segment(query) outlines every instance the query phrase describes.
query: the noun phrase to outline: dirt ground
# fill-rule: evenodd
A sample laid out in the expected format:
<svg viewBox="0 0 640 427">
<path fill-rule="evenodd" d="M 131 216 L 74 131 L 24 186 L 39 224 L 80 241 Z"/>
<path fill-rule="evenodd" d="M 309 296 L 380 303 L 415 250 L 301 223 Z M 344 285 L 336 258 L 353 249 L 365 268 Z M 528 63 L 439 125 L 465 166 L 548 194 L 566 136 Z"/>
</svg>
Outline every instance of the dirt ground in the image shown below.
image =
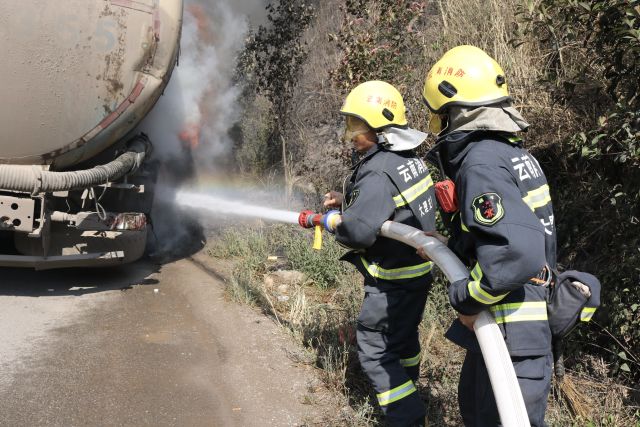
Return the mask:
<svg viewBox="0 0 640 427">
<path fill-rule="evenodd" d="M 321 394 L 313 368 L 295 363 L 291 355 L 301 351 L 273 321 L 253 309 L 230 302 L 225 298 L 223 280 L 206 254 L 200 254 L 161 266 L 146 261 L 118 269 L 39 272 L 3 269 L 0 293 L 0 425 L 5 426 L 152 426 L 289 426 L 316 425 L 328 408 Z"/>
</svg>

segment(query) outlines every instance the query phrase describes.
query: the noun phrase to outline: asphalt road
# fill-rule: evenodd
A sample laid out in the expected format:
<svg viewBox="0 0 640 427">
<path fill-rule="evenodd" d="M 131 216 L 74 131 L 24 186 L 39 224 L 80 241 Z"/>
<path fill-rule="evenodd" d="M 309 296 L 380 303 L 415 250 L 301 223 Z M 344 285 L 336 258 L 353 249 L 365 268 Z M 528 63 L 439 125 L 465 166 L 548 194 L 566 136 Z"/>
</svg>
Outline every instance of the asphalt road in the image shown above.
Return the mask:
<svg viewBox="0 0 640 427">
<path fill-rule="evenodd" d="M 272 321 L 255 311 L 226 300 L 221 279 L 211 267 L 207 255 L 197 254 L 190 258 L 160 266 L 146 261 L 115 269 L 40 272 L 6 269 L 0 271 L 0 426 L 301 426 L 320 415 L 324 408 L 304 403 L 318 399 L 309 395 L 314 372 L 309 368 L 295 364 L 289 354 L 296 351 L 295 345 Z"/>
</svg>

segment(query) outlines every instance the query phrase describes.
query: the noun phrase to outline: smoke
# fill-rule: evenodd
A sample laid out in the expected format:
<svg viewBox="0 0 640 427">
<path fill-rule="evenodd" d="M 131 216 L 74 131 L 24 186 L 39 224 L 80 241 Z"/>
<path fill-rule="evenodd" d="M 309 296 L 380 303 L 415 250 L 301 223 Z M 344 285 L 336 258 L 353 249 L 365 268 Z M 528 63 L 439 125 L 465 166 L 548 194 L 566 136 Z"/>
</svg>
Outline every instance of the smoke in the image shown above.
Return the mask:
<svg viewBox="0 0 640 427">
<path fill-rule="evenodd" d="M 241 112 L 237 101 L 241 88 L 234 85 L 232 79 L 239 51 L 242 47 L 249 25 L 264 21 L 266 0 L 245 0 L 230 2 L 219 0 L 186 0 L 179 62 L 163 95 L 154 108 L 141 124 L 139 130 L 148 134 L 154 146 L 154 157 L 159 163 L 159 176 L 156 188 L 156 201 L 151 216 L 156 241 L 151 243 L 156 253 L 173 252 L 185 242 L 203 244 L 202 231 L 194 218 L 186 217 L 184 212 L 180 212 L 173 203 L 175 191 L 187 182 L 196 182 L 201 177 L 216 172 L 216 161 L 227 161 L 232 145 L 228 130 L 239 120 Z"/>
<path fill-rule="evenodd" d="M 248 11 L 255 14 L 264 0 L 247 0 L 238 2 L 187 0 L 185 4 L 179 65 L 175 70 L 164 94 L 139 128 L 151 137 L 158 157 L 163 160 L 175 161 L 175 155 L 181 155 L 185 149 L 190 149 L 197 170 L 211 169 L 215 163 L 214 159 L 228 152 L 232 144 L 227 131 L 239 117 L 240 112 L 236 101 L 240 89 L 231 83 L 238 51 L 242 46 L 248 26 Z"/>
</svg>

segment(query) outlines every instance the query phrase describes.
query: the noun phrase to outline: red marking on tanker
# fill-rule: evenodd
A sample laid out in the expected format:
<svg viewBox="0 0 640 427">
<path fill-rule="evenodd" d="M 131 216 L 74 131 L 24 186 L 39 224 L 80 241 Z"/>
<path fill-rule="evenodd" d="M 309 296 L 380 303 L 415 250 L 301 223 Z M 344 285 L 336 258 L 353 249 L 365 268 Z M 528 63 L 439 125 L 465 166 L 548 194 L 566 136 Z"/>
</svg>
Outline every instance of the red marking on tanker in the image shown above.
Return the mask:
<svg viewBox="0 0 640 427">
<path fill-rule="evenodd" d="M 138 80 L 136 85 L 128 97 L 119 105 L 117 109 L 110 114 L 95 128 L 89 134 L 93 133 L 94 131 L 98 129 L 98 132 L 106 128 L 112 124 L 115 120 L 123 114 L 130 105 L 134 103 L 141 93 L 144 88 L 147 80 L 142 78 Z"/>
</svg>

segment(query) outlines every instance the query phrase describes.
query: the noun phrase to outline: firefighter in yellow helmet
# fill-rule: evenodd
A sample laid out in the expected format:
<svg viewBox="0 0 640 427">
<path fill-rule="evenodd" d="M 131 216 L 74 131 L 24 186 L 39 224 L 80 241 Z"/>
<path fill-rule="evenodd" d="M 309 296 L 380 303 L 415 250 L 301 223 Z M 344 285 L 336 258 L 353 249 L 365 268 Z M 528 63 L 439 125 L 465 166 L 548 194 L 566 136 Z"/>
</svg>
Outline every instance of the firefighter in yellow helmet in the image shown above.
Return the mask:
<svg viewBox="0 0 640 427">
<path fill-rule="evenodd" d="M 482 50 L 472 46 L 459 46 L 446 53 L 431 69 L 426 78 L 423 95 L 431 114 L 430 127 L 438 136 L 437 143 L 428 156 L 430 160 L 439 159 L 447 176 L 454 181 L 458 207 L 448 208 L 450 235 L 448 245 L 468 266 L 471 272 L 469 278 L 450 284 L 449 300 L 460 316 L 447 332 L 447 337 L 467 350 L 459 381 L 459 404 L 465 426 L 501 426 L 487 371 L 476 339 L 472 329 L 475 317 L 480 311 L 489 310 L 502 330 L 519 381 L 532 427 L 542 427 L 551 378 L 552 350 L 545 295 L 549 269 L 556 266 L 556 241 L 553 210 L 547 181 L 538 161 L 523 147 L 523 140 L 516 134 L 529 126 L 516 109 L 512 107 L 505 74 L 499 64 Z"/>
<path fill-rule="evenodd" d="M 381 81 L 369 81 L 359 85 L 349 93 L 340 112 L 346 119 L 345 142 L 352 144 L 360 156 L 344 186 L 343 193 L 331 192 L 326 195 L 325 206 L 342 209 L 342 222 L 335 228 L 335 236 L 338 242 L 352 249 L 342 259 L 353 263 L 364 276 L 365 296 L 357 322 L 356 336 L 360 363 L 375 389 L 378 401 L 391 426 L 423 426 L 425 421 L 425 406 L 416 389 L 420 365 L 420 344 L 418 338 L 418 328 L 432 281 L 432 263 L 423 261 L 408 245 L 377 235 L 386 220 L 398 221 L 426 231 L 435 229 L 435 199 L 432 180 L 424 162 L 412 151 L 427 138 L 424 133 L 408 128 L 402 96 L 392 85 Z"/>
</svg>

